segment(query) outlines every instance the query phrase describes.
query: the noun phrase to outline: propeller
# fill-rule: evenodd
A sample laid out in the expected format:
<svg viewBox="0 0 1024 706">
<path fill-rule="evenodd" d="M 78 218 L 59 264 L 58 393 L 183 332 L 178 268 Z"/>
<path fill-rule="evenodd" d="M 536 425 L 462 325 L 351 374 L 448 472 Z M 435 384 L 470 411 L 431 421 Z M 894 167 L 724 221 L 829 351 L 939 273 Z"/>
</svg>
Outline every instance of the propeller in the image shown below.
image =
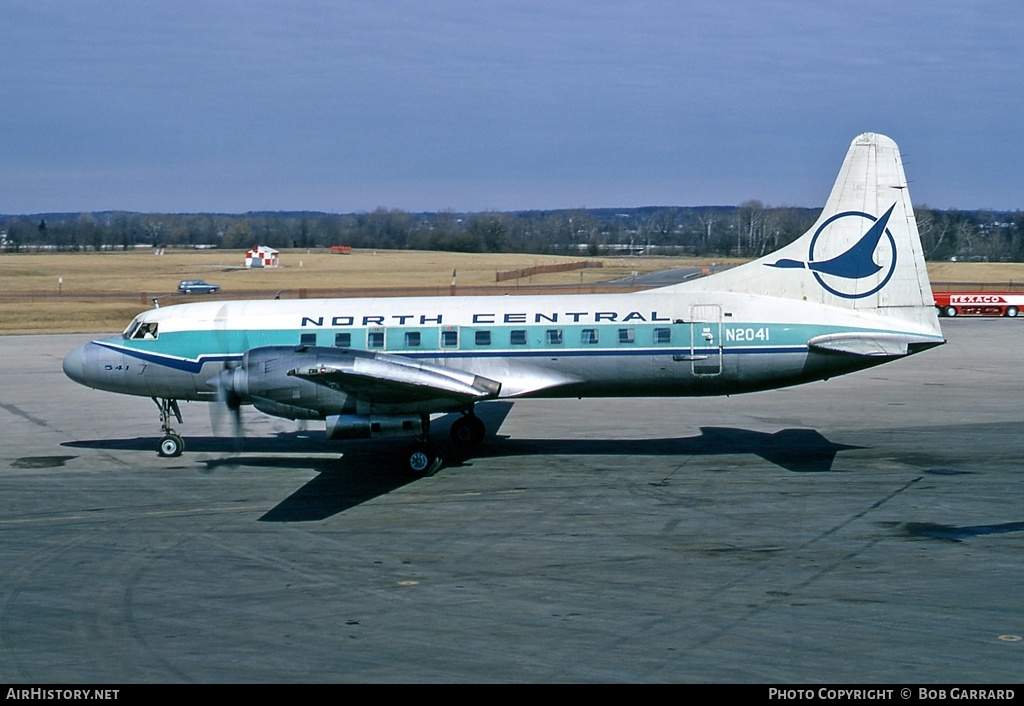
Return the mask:
<svg viewBox="0 0 1024 706">
<path fill-rule="evenodd" d="M 225 436 L 225 428 L 230 425 L 230 434 L 240 444 L 244 436 L 244 431 L 241 414 L 241 399 L 235 390 L 234 382 L 235 370 L 225 365 L 224 369 L 214 377 L 206 381 L 208 385 L 216 389 L 217 395 L 216 400 L 210 405 L 211 425 L 216 436 Z M 230 422 L 225 421 L 230 418 Z"/>
<path fill-rule="evenodd" d="M 241 416 L 241 400 L 236 383 L 240 381 L 245 372 L 243 367 L 225 360 L 221 371 L 206 383 L 217 390 L 216 401 L 210 406 L 211 426 L 216 436 L 225 436 L 225 418 L 230 418 L 230 433 L 236 442 L 236 450 L 240 448 L 244 435 Z M 228 312 L 228 304 L 224 303 L 220 308 L 215 318 L 214 334 L 217 340 L 219 350 L 224 351 L 228 350 L 229 335 L 227 330 Z"/>
</svg>

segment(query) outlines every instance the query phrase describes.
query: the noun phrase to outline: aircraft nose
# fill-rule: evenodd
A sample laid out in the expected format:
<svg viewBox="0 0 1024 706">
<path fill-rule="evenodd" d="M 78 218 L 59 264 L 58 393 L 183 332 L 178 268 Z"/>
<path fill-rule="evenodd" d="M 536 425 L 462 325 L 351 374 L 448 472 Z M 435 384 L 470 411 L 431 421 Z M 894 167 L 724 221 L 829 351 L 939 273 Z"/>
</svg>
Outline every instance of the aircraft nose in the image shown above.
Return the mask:
<svg viewBox="0 0 1024 706">
<path fill-rule="evenodd" d="M 74 349 L 65 356 L 62 366 L 66 376 L 79 384 L 88 385 L 86 378 L 86 348 L 93 344 L 87 343 Z"/>
</svg>

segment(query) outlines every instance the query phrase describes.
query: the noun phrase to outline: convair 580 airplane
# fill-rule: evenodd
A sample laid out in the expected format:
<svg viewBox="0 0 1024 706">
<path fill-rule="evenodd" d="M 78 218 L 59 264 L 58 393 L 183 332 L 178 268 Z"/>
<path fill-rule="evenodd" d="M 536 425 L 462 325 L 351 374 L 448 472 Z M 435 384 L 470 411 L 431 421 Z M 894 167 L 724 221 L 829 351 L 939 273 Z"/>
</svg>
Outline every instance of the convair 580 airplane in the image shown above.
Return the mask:
<svg viewBox="0 0 1024 706">
<path fill-rule="evenodd" d="M 888 137 L 865 132 L 853 141 L 819 221 L 805 235 L 769 256 L 704 279 L 628 294 L 239 301 L 192 303 L 154 309 L 139 315 L 118 338 L 92 341 L 70 352 L 62 365 L 69 378 L 93 388 L 153 398 L 160 408 L 163 436 L 158 446 L 161 456 L 179 456 L 185 444 L 170 426 L 172 414 L 181 423 L 178 400 L 198 400 L 221 404 L 236 412 L 245 403 L 276 417 L 325 421 L 329 439 L 403 436 L 416 437 L 405 455 L 409 471 L 422 475 L 436 466 L 437 453 L 428 440 L 430 414 L 462 412 L 450 431 L 456 445 L 467 447 L 480 443 L 486 430 L 474 411 L 475 403 L 503 397 L 704 396 L 757 391 L 825 379 L 901 358 L 943 343 L 898 146 Z"/>
</svg>

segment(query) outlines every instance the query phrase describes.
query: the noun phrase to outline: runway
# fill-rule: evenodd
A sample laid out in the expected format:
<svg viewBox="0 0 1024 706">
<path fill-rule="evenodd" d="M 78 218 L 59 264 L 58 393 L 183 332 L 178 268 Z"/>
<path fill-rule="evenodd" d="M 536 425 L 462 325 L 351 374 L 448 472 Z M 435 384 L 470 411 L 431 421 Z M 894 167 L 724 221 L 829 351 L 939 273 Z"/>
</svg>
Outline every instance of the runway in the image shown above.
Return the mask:
<svg viewBox="0 0 1024 706">
<path fill-rule="evenodd" d="M 388 470 L 401 443 L 325 443 L 321 425 L 308 429 L 247 410 L 245 445 L 213 436 L 206 405 L 184 404 L 186 451 L 179 459 L 157 457 L 158 410 L 151 400 L 88 390 L 63 377 L 61 357 L 90 336 L 0 336 L 0 681 L 10 683 L 451 682 L 1018 683 L 1024 656 L 1021 578 L 1024 567 L 1024 379 L 1020 367 L 1024 322 L 1004 319 L 944 319 L 947 345 L 904 361 L 800 388 L 715 399 L 571 400 L 495 403 L 486 416 L 500 426 L 469 459 L 453 459 L 434 476 L 413 481 Z M 443 422 L 434 432 L 445 448 Z"/>
</svg>

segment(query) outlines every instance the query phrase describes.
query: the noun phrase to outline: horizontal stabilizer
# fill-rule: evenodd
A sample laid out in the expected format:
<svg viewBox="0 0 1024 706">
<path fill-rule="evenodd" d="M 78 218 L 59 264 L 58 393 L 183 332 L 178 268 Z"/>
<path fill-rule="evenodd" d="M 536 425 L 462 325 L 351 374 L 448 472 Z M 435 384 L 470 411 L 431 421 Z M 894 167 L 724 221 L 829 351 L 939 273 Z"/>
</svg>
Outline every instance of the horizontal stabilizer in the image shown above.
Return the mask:
<svg viewBox="0 0 1024 706">
<path fill-rule="evenodd" d="M 863 332 L 828 334 L 815 337 L 808 341 L 808 348 L 815 350 L 873 357 L 898 357 L 941 344 L 933 338 L 900 333 Z"/>
<path fill-rule="evenodd" d="M 398 403 L 439 398 L 456 399 L 467 403 L 497 397 L 502 383 L 463 371 L 419 362 L 400 356 L 377 353 L 371 354 L 351 350 L 343 359 L 307 368 L 300 368 L 289 371 L 289 375 L 347 393 L 360 400 L 377 403 Z"/>
</svg>

